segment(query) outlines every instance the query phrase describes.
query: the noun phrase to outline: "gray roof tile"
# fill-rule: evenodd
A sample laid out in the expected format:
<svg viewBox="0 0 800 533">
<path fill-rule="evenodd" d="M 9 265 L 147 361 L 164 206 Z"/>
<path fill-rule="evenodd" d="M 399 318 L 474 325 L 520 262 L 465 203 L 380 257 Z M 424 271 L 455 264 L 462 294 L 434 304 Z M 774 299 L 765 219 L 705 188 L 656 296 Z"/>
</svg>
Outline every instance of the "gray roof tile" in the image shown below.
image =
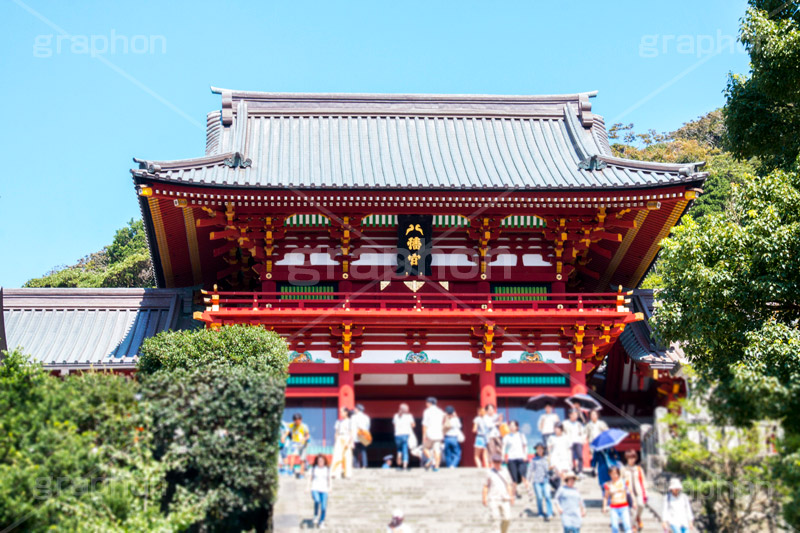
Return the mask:
<svg viewBox="0 0 800 533">
<path fill-rule="evenodd" d="M 4 293 L 2 313 L 4 319 L 9 349 L 19 348 L 47 367 L 98 366 L 132 367 L 144 339 L 176 326 L 181 314 L 181 291 L 167 289 L 6 289 Z"/>
<path fill-rule="evenodd" d="M 132 171 L 138 177 L 208 186 L 260 188 L 325 188 L 520 189 L 541 190 L 651 187 L 699 180 L 698 164 L 683 165 L 639 162 L 612 157 L 602 118 L 591 113 L 588 98 L 593 93 L 553 96 L 373 95 L 284 94 L 237 92 L 217 89 L 223 96 L 223 111 L 208 115 L 207 156 L 193 159 L 173 161 L 136 160 L 141 167 Z M 251 162 L 244 168 L 225 164 L 237 152 Z M 578 164 L 594 156 L 601 163 L 597 169 L 583 169 Z"/>
</svg>

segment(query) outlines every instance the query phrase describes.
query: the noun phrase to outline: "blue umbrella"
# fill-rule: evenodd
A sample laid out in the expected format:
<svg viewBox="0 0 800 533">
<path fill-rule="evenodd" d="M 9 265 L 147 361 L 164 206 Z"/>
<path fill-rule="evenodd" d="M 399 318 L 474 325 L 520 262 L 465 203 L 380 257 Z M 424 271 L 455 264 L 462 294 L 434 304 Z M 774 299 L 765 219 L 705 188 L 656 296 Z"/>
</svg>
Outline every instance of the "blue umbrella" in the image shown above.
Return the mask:
<svg viewBox="0 0 800 533">
<path fill-rule="evenodd" d="M 615 447 L 621 443 L 630 433 L 616 428 L 612 428 L 602 433 L 591 442 L 590 446 L 593 451 L 599 451 Z"/>
</svg>

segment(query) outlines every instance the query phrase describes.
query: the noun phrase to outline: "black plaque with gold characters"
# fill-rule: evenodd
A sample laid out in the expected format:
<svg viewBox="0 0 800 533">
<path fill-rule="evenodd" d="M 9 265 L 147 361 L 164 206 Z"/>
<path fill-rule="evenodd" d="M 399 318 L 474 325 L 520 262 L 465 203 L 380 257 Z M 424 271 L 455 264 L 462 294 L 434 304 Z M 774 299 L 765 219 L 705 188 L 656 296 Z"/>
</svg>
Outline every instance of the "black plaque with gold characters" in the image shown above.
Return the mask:
<svg viewBox="0 0 800 533">
<path fill-rule="evenodd" d="M 431 276 L 433 215 L 397 215 L 397 230 L 398 234 L 397 251 L 397 273 L 416 276 L 420 275 Z"/>
</svg>

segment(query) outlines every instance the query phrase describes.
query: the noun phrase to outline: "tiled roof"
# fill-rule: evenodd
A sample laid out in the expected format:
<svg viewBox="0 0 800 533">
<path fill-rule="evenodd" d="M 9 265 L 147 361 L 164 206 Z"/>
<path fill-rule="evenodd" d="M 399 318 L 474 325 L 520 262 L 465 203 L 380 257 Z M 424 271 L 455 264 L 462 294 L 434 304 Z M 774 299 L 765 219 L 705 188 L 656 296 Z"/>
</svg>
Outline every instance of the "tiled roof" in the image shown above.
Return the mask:
<svg viewBox="0 0 800 533">
<path fill-rule="evenodd" d="M 673 343 L 669 347 L 665 347 L 654 338 L 649 322 L 653 314 L 655 300 L 653 290 L 635 290 L 631 298 L 634 312 L 640 312 L 644 314 L 645 320 L 629 324 L 619 338 L 626 352 L 634 361 L 647 364 L 654 368 L 661 368 L 670 369 L 686 361 L 684 353 L 678 344 Z"/>
<path fill-rule="evenodd" d="M 612 156 L 602 118 L 592 113 L 589 99 L 594 93 L 552 96 L 376 95 L 251 93 L 214 89 L 222 95 L 222 111 L 208 114 L 206 157 L 174 161 L 135 160 L 141 165 L 132 171 L 138 178 L 219 187 L 320 189 L 343 188 L 497 189 L 554 190 L 642 188 L 697 181 L 705 175 L 697 171 L 700 164 L 669 164 L 632 161 Z"/>
<path fill-rule="evenodd" d="M 176 328 L 182 311 L 183 291 L 167 289 L 5 289 L 2 309 L 9 349 L 19 348 L 47 367 L 65 368 L 90 366 L 133 367 L 141 344 L 145 339 L 167 329 Z"/>
</svg>

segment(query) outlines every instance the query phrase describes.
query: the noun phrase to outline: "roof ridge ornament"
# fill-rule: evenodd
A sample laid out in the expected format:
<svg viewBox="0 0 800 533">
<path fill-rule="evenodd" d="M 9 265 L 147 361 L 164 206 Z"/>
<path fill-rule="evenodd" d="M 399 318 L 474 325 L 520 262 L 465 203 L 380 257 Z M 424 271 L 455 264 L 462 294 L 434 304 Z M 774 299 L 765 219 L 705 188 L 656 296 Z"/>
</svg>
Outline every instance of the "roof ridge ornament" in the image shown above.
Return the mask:
<svg viewBox="0 0 800 533">
<path fill-rule="evenodd" d="M 600 155 L 595 154 L 581 160 L 577 166 L 581 169 L 591 171 L 601 170 L 607 167 L 607 162 L 600 158 Z"/>
<path fill-rule="evenodd" d="M 145 160 L 143 159 L 133 158 L 134 162 L 139 164 L 139 170 L 146 170 L 150 174 L 156 174 L 161 171 L 161 166 L 151 161 Z"/>
<path fill-rule="evenodd" d="M 232 126 L 233 120 L 233 102 L 232 93 L 229 91 L 222 91 L 221 116 L 221 122 L 224 127 Z"/>
<path fill-rule="evenodd" d="M 223 163 L 227 166 L 234 169 L 239 168 L 246 168 L 251 167 L 253 161 L 249 158 L 245 158 L 239 151 L 234 152 L 232 156 L 223 160 Z"/>
</svg>

